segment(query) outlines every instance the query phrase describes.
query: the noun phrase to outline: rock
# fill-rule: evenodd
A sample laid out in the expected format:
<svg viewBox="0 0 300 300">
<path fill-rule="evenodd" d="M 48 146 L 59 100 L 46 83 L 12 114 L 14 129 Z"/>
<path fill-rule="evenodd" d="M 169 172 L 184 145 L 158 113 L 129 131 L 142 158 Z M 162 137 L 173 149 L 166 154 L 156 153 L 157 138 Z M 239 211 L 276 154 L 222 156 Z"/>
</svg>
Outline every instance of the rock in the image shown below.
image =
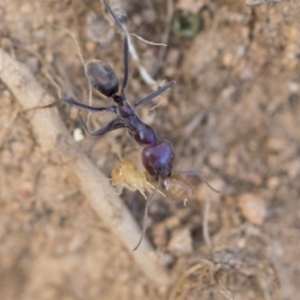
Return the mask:
<svg viewBox="0 0 300 300">
<path fill-rule="evenodd" d="M 182 228 L 175 230 L 172 234 L 171 239 L 168 246 L 170 252 L 174 253 L 177 257 L 178 256 L 189 254 L 193 251 L 192 244 L 192 239 L 190 231 L 188 228 Z"/>
<path fill-rule="evenodd" d="M 247 193 L 242 195 L 241 195 L 238 200 L 238 204 L 241 210 L 241 212 L 244 218 L 251 223 L 257 225 L 261 225 L 263 222 L 266 215 L 266 209 L 265 204 L 263 198 L 258 195 Z"/>
</svg>

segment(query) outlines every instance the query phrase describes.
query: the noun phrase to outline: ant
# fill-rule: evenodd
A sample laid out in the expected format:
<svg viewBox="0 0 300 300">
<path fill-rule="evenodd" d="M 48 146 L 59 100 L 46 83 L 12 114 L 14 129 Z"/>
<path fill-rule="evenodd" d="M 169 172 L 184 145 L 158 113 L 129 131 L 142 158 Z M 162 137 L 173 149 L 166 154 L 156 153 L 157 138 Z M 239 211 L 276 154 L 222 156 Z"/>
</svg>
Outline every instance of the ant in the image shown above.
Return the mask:
<svg viewBox="0 0 300 300">
<path fill-rule="evenodd" d="M 146 171 L 146 177 L 141 177 L 142 185 L 133 188 L 143 192 L 144 190 L 150 191 L 154 190 L 146 202 L 143 223 L 143 227 L 141 237 L 134 251 L 139 247 L 145 234 L 146 230 L 148 210 L 156 192 L 163 194 L 159 189 L 161 186 L 167 196 L 174 196 L 176 192 L 180 192 L 188 198 L 192 196 L 192 187 L 180 174 L 188 176 L 199 176 L 213 191 L 219 192 L 210 186 L 201 173 L 192 171 L 186 172 L 176 171 L 172 171 L 175 154 L 172 144 L 167 140 L 162 139 L 152 128 L 139 119 L 134 109 L 147 103 L 176 84 L 176 81 L 172 80 L 149 95 L 132 105 L 127 100 L 125 92 L 128 83 L 129 71 L 129 49 L 128 34 L 106 0 L 103 0 L 104 5 L 113 18 L 117 26 L 121 31 L 123 35 L 124 53 L 124 76 L 120 93 L 118 93 L 119 89 L 119 80 L 113 68 L 108 64 L 100 60 L 92 59 L 85 64 L 85 74 L 90 84 L 104 96 L 112 98 L 116 105 L 104 107 L 97 107 L 89 106 L 68 98 L 62 98 L 62 101 L 68 104 L 76 106 L 84 110 L 94 112 L 107 111 L 117 116 L 105 127 L 93 132 L 89 131 L 87 123 L 79 113 L 79 121 L 87 133 L 91 136 L 101 136 L 111 131 L 122 128 L 127 128 L 130 134 L 136 142 L 144 147 L 141 153 L 141 157 L 143 165 Z M 131 168 L 132 172 L 127 172 L 127 174 L 133 174 L 135 165 L 125 164 L 123 168 Z M 128 177 L 129 183 L 127 187 L 134 186 L 130 184 L 130 177 Z M 116 176 L 118 176 L 118 171 L 115 172 Z M 120 181 L 119 185 L 123 184 Z"/>
</svg>

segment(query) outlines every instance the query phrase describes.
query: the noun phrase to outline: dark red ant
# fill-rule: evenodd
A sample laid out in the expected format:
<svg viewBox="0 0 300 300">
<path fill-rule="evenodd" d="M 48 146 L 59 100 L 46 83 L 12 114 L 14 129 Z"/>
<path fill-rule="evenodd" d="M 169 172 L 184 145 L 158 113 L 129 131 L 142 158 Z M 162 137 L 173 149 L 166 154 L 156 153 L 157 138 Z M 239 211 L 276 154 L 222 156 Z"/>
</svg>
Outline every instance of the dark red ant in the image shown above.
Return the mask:
<svg viewBox="0 0 300 300">
<path fill-rule="evenodd" d="M 179 174 L 197 176 L 201 178 L 212 190 L 217 191 L 209 185 L 200 172 L 172 172 L 175 155 L 172 144 L 158 136 L 154 129 L 142 122 L 135 112 L 135 108 L 150 101 L 176 84 L 174 80 L 169 82 L 154 92 L 139 101 L 132 106 L 127 100 L 125 92 L 128 83 L 129 69 L 129 54 L 128 35 L 121 23 L 109 5 L 106 0 L 102 1 L 113 18 L 116 24 L 123 33 L 124 53 L 124 77 L 120 93 L 118 93 L 119 89 L 119 81 L 117 75 L 110 65 L 100 60 L 95 59 L 88 61 L 85 65 L 85 74 L 90 84 L 102 94 L 113 99 L 116 105 L 104 107 L 94 107 L 83 104 L 68 98 L 63 98 L 62 101 L 88 111 L 94 112 L 105 111 L 115 114 L 116 118 L 105 127 L 93 132 L 89 131 L 86 121 L 79 114 L 79 119 L 83 127 L 88 134 L 92 136 L 100 136 L 110 131 L 122 128 L 127 128 L 135 141 L 144 147 L 141 153 L 142 162 L 144 167 L 151 178 L 151 180 L 156 182 L 156 187 L 146 203 L 145 210 L 142 235 L 137 245 L 134 250 L 138 248 L 145 234 L 148 211 L 150 205 L 160 187 L 166 191 L 168 182 L 174 182 L 175 178 L 181 184 L 178 188 L 185 185 L 185 180 L 181 178 Z"/>
</svg>

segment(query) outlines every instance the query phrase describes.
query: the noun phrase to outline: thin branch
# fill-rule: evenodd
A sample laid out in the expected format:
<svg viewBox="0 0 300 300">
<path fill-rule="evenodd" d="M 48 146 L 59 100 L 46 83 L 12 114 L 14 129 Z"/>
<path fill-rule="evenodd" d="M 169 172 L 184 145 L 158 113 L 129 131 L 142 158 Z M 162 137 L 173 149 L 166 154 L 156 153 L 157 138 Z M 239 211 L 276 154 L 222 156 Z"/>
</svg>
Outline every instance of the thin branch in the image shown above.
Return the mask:
<svg viewBox="0 0 300 300">
<path fill-rule="evenodd" d="M 173 0 L 167 0 L 167 12 L 165 20 L 165 27 L 162 36 L 162 43 L 167 45 L 168 44 L 169 36 L 171 28 L 171 24 L 174 11 L 174 7 Z M 167 48 L 163 47 L 162 47 L 159 52 L 158 55 L 156 62 L 156 64 L 152 74 L 155 76 L 161 67 L 167 50 Z"/>
<path fill-rule="evenodd" d="M 128 33 L 131 35 L 142 41 L 147 44 L 155 46 L 160 46 L 167 47 L 167 44 L 159 43 L 157 43 L 149 41 L 134 33 Z"/>
</svg>

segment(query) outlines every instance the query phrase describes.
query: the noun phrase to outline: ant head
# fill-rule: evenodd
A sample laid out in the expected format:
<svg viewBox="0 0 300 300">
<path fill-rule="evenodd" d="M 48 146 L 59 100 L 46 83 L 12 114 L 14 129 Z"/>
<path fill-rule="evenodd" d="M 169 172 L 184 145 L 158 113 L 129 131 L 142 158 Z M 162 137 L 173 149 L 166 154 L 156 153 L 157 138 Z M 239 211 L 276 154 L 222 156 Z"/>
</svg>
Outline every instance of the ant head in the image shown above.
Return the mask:
<svg viewBox="0 0 300 300">
<path fill-rule="evenodd" d="M 173 163 L 175 156 L 172 144 L 168 141 L 163 141 L 157 144 L 148 146 L 143 149 L 141 155 L 143 164 L 147 172 L 157 181 L 161 178 L 164 178 L 170 176 L 173 167 Z"/>
<path fill-rule="evenodd" d="M 119 89 L 119 81 L 116 74 L 110 65 L 100 60 L 93 59 L 89 61 L 85 64 L 85 74 L 90 84 L 102 94 L 108 97 L 114 97 Z"/>
</svg>

